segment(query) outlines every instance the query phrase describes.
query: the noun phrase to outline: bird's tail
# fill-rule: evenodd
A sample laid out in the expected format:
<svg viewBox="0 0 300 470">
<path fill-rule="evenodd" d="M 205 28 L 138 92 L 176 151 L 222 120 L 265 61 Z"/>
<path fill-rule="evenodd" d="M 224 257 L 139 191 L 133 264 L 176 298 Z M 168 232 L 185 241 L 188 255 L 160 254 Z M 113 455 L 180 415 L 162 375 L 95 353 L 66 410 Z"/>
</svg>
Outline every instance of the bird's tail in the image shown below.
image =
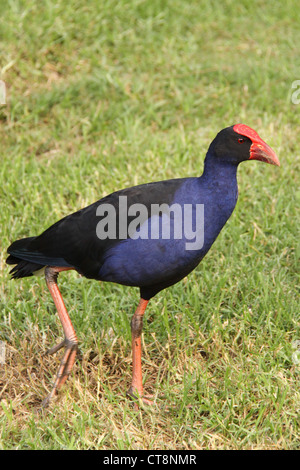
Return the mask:
<svg viewBox="0 0 300 470">
<path fill-rule="evenodd" d="M 37 237 L 28 237 L 14 242 L 9 246 L 8 251 L 9 255 L 6 261 L 7 264 L 12 265 L 16 265 L 11 269 L 10 273 L 12 276 L 12 278 L 21 278 L 31 276 L 37 271 L 43 268 L 45 265 L 34 262 L 29 260 L 28 251 L 28 245 Z"/>
</svg>

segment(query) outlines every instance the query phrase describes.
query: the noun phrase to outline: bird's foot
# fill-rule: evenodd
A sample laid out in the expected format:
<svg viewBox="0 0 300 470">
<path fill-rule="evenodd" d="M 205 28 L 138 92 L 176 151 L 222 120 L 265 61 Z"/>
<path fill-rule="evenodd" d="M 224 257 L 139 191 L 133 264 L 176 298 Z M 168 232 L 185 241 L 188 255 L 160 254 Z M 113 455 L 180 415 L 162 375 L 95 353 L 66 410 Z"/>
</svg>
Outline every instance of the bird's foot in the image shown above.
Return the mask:
<svg viewBox="0 0 300 470">
<path fill-rule="evenodd" d="M 154 400 L 152 398 L 155 396 L 153 395 L 148 395 L 146 396 L 142 396 L 141 399 L 143 403 L 149 406 L 153 406 L 154 404 Z"/>
<path fill-rule="evenodd" d="M 58 351 L 63 347 L 66 347 L 66 337 L 62 342 L 45 351 L 44 356 L 49 355 L 55 354 Z"/>
<path fill-rule="evenodd" d="M 52 389 L 50 393 L 45 397 L 41 404 L 41 408 L 43 409 L 48 407 L 54 396 L 57 395 L 57 390 Z"/>
<path fill-rule="evenodd" d="M 44 352 L 43 356 L 55 354 L 57 352 L 62 348 L 65 347 L 67 348 L 68 342 L 69 340 L 65 338 L 62 342 L 56 345 L 55 345 Z M 77 345 L 77 361 L 78 359 L 82 360 L 82 355 L 81 351 Z"/>
<path fill-rule="evenodd" d="M 128 389 L 127 394 L 127 396 L 134 399 L 135 401 L 135 405 L 134 405 L 136 409 L 139 409 L 139 405 L 138 405 L 137 401 L 141 401 L 144 404 L 150 406 L 154 405 L 154 400 L 151 399 L 154 398 L 154 395 L 147 395 L 147 396 L 139 394 L 136 389 L 135 390 L 132 386 Z"/>
<path fill-rule="evenodd" d="M 65 347 L 65 352 L 61 361 L 53 387 L 51 391 L 48 396 L 44 399 L 42 403 L 42 407 L 44 408 L 48 406 L 52 399 L 57 393 L 58 389 L 61 387 L 68 377 L 70 373 L 75 360 L 76 355 L 78 350 L 78 345 L 77 341 L 72 341 L 66 338 L 65 340 L 46 351 L 45 355 L 46 354 L 53 354 L 59 350 L 63 347 Z"/>
</svg>

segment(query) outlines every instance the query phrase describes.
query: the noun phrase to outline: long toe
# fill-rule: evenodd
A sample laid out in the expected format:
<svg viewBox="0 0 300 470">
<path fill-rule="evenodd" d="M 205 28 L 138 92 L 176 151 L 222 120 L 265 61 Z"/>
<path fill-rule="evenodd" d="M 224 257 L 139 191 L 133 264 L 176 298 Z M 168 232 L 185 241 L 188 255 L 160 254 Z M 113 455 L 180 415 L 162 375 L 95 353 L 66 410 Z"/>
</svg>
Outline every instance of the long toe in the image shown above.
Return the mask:
<svg viewBox="0 0 300 470">
<path fill-rule="evenodd" d="M 42 403 L 42 407 L 47 407 L 51 401 L 53 397 L 57 394 L 58 389 L 62 386 L 67 379 L 69 375 L 74 364 L 78 348 L 77 342 L 70 342 L 69 340 L 65 340 L 62 345 L 61 343 L 53 348 L 57 350 L 61 348 L 63 344 L 66 348 L 66 349 L 60 364 L 54 384 L 52 389 L 48 396 L 44 399 Z"/>
<path fill-rule="evenodd" d="M 63 347 L 66 347 L 66 340 L 65 338 L 62 342 L 45 351 L 44 355 L 50 355 L 54 354 L 58 351 Z"/>
</svg>

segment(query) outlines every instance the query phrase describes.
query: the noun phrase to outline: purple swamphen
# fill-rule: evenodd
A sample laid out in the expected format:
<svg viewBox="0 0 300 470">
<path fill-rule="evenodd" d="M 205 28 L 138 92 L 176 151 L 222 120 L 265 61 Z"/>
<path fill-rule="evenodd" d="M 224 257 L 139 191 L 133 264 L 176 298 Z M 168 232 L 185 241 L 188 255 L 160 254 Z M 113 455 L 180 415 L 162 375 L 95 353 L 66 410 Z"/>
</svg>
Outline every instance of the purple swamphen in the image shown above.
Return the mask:
<svg viewBox="0 0 300 470">
<path fill-rule="evenodd" d="M 131 321 L 133 366 L 132 381 L 128 394 L 143 398 L 141 355 L 141 335 L 144 312 L 150 299 L 163 289 L 176 283 L 189 274 L 199 263 L 208 251 L 233 211 L 237 201 L 238 193 L 236 174 L 239 163 L 246 160 L 258 160 L 279 166 L 279 161 L 275 153 L 259 136 L 254 130 L 241 123 L 221 130 L 210 145 L 204 163 L 203 176 L 168 180 L 141 185 L 121 190 L 109 195 L 87 207 L 63 218 L 38 236 L 15 241 L 8 249 L 7 263 L 15 265 L 11 271 L 13 279 L 32 275 L 44 268 L 46 282 L 56 307 L 66 338 L 47 352 L 51 354 L 64 347 L 65 351 L 52 390 L 42 404 L 46 406 L 70 374 L 78 348 L 78 340 L 57 284 L 58 272 L 73 269 L 87 278 L 140 287 L 140 301 Z"/>
</svg>

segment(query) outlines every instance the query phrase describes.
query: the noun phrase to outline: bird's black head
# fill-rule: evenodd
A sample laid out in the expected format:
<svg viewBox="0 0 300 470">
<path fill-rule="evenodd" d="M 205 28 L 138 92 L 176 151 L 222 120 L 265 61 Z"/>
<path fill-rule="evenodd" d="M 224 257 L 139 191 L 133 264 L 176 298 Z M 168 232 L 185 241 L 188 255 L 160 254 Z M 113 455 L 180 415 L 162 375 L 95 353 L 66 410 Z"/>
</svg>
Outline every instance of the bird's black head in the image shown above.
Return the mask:
<svg viewBox="0 0 300 470">
<path fill-rule="evenodd" d="M 208 151 L 208 155 L 215 160 L 230 163 L 237 165 L 243 161 L 253 159 L 262 161 L 279 166 L 280 164 L 278 158 L 275 153 L 259 136 L 253 129 L 243 124 L 237 124 L 220 131 L 212 142 Z"/>
</svg>

